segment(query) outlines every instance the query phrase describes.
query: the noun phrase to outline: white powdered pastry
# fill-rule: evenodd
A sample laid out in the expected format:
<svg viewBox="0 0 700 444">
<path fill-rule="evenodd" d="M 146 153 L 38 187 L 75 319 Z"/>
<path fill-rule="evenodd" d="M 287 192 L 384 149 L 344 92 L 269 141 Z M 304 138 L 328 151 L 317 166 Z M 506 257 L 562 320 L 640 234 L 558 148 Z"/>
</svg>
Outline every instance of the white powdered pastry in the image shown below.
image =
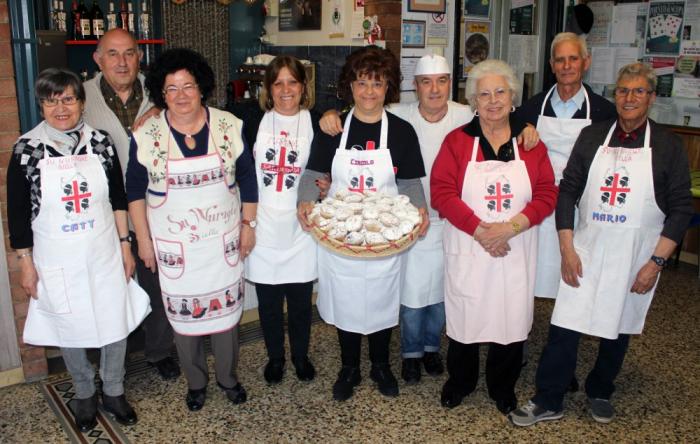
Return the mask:
<svg viewBox="0 0 700 444">
<path fill-rule="evenodd" d="M 320 214 L 324 217 L 328 219 L 332 218 L 335 216 L 336 212 L 336 208 L 331 205 L 322 204 L 320 208 Z"/>
<path fill-rule="evenodd" d="M 365 219 L 364 222 L 364 227 L 367 231 L 374 232 L 380 232 L 383 227 L 383 226 L 378 220 L 374 219 Z"/>
<path fill-rule="evenodd" d="M 335 218 L 340 221 L 343 221 L 348 219 L 353 213 L 348 209 L 344 207 L 339 207 L 341 208 L 337 208 L 335 214 Z"/>
<path fill-rule="evenodd" d="M 328 231 L 328 236 L 332 238 L 337 240 L 342 241 L 344 240 L 346 235 L 347 235 L 347 231 L 344 226 L 340 226 L 340 222 Z"/>
<path fill-rule="evenodd" d="M 402 235 L 406 235 L 413 231 L 414 225 L 411 221 L 406 220 L 402 220 L 399 224 L 398 228 Z"/>
<path fill-rule="evenodd" d="M 405 220 L 407 220 L 415 226 L 421 223 L 421 219 L 422 219 L 419 213 L 418 212 L 412 213 L 414 212 L 409 212 Z"/>
<path fill-rule="evenodd" d="M 379 212 L 375 206 L 368 206 L 363 209 L 362 215 L 364 219 L 377 219 L 379 216 Z"/>
<path fill-rule="evenodd" d="M 386 240 L 382 234 L 378 232 L 368 232 L 365 236 L 365 240 L 366 244 L 371 245 L 377 245 L 381 244 L 386 243 Z"/>
<path fill-rule="evenodd" d="M 357 193 L 351 193 L 342 200 L 346 203 L 358 203 L 363 201 L 363 197 L 361 194 Z"/>
<path fill-rule="evenodd" d="M 392 206 L 394 203 L 394 199 L 390 197 L 384 197 L 378 202 L 382 205 Z"/>
<path fill-rule="evenodd" d="M 345 243 L 352 245 L 359 245 L 363 244 L 365 240 L 365 236 L 363 233 L 355 231 L 351 231 L 346 235 L 345 239 Z"/>
<path fill-rule="evenodd" d="M 364 208 L 364 206 L 362 202 L 355 202 L 351 203 L 347 203 L 346 208 L 353 212 L 355 214 L 359 214 L 361 215 Z"/>
<path fill-rule="evenodd" d="M 334 197 L 339 200 L 343 200 L 351 193 L 349 190 L 345 189 L 341 189 L 336 192 Z"/>
<path fill-rule="evenodd" d="M 409 196 L 405 195 L 398 195 L 393 198 L 394 202 L 394 205 L 402 205 L 402 206 L 410 203 L 410 199 Z"/>
<path fill-rule="evenodd" d="M 321 202 L 322 205 L 334 205 L 336 201 L 337 200 L 331 197 L 325 197 Z"/>
<path fill-rule="evenodd" d="M 399 218 L 394 215 L 390 213 L 381 213 L 379 216 L 379 220 L 383 225 L 388 227 L 391 226 L 396 226 L 400 223 Z"/>
<path fill-rule="evenodd" d="M 390 213 L 393 207 L 392 205 L 388 205 L 384 203 L 380 203 L 376 205 L 376 209 L 377 209 L 379 213 Z"/>
<path fill-rule="evenodd" d="M 385 227 L 381 232 L 381 233 L 387 240 L 391 241 L 395 241 L 401 238 L 402 236 L 401 232 L 400 232 L 399 228 L 395 227 Z"/>
<path fill-rule="evenodd" d="M 335 224 L 336 221 L 333 219 L 329 219 L 325 218 L 320 215 L 319 215 L 315 217 L 314 222 L 322 231 L 328 231 L 331 227 L 331 226 Z"/>
<path fill-rule="evenodd" d="M 358 231 L 363 228 L 363 220 L 361 216 L 359 215 L 353 215 L 348 218 L 345 222 L 347 230 L 351 232 Z"/>
<path fill-rule="evenodd" d="M 400 219 L 404 219 L 408 217 L 408 213 L 403 206 L 396 206 L 392 209 L 391 213 Z"/>
</svg>

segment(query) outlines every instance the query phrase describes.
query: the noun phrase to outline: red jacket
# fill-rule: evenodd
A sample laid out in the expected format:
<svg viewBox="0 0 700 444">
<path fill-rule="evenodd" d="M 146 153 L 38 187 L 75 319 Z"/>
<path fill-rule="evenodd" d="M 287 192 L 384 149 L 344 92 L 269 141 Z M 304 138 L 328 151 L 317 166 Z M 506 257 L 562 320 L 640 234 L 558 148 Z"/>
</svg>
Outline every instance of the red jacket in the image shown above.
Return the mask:
<svg viewBox="0 0 700 444">
<path fill-rule="evenodd" d="M 462 190 L 466 168 L 471 159 L 474 138 L 464 132 L 464 127 L 460 127 L 449 133 L 443 142 L 432 168 L 430 176 L 431 204 L 433 208 L 453 225 L 472 236 L 481 220 L 461 198 Z M 540 141 L 530 152 L 519 147 L 519 156 L 525 162 L 532 189 L 532 199 L 522 211 L 532 226 L 539 224 L 554 211 L 558 194 L 558 188 L 554 182 L 554 173 L 544 144 Z M 483 161 L 484 159 L 480 146 L 476 161 Z"/>
</svg>

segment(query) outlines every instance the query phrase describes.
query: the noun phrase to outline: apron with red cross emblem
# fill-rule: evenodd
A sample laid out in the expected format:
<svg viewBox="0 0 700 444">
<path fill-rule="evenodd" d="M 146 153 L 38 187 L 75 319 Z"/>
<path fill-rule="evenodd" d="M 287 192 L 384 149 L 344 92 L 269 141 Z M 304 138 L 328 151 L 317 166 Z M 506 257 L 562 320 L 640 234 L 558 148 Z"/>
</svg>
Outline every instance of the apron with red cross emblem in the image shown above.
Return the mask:
<svg viewBox="0 0 700 444">
<path fill-rule="evenodd" d="M 457 228 L 447 221 L 444 232 L 445 266 L 445 304 L 447 331 L 449 337 L 461 343 L 492 342 L 506 344 L 526 340 L 533 320 L 535 270 L 537 247 L 537 229 L 529 229 L 510 239 L 508 243 L 511 249 L 505 257 L 494 258 L 470 235 Z M 473 142 L 471 159 L 466 169 L 461 197 L 480 219 L 486 222 L 501 222 L 508 221 L 523 210 L 532 197 L 531 184 L 525 164 L 520 158 L 516 139 L 512 139 L 516 159 L 508 162 L 496 161 L 477 161 L 477 154 L 480 149 L 478 136 Z"/>
<path fill-rule="evenodd" d="M 586 185 L 579 203 L 579 222 L 574 231 L 574 246 L 582 264 L 583 277 L 579 277 L 580 287 L 574 288 L 561 281 L 551 322 L 555 325 L 583 333 L 615 340 L 619 334 L 638 334 L 642 331 L 646 315 L 656 287 L 646 294 L 630 293 L 631 288 L 641 267 L 648 262 L 658 242 L 665 218 L 655 201 L 650 144 L 650 126 L 647 122 L 643 147 L 634 149 L 608 146 L 616 125 L 612 125 L 603 145 L 599 147 L 590 168 Z"/>
</svg>

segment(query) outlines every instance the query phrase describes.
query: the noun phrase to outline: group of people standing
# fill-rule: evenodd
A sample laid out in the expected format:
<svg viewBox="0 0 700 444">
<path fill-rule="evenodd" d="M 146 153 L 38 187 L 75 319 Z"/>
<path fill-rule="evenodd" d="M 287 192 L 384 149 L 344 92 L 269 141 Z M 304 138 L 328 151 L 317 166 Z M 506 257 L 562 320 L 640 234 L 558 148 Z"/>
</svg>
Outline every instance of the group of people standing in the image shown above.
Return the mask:
<svg viewBox="0 0 700 444">
<path fill-rule="evenodd" d="M 268 359 L 263 376 L 269 384 L 280 383 L 285 373 L 284 308 L 286 302 L 292 363 L 299 381 L 312 381 L 316 372 L 309 355 L 313 282 L 318 279 L 317 307 L 323 320 L 336 327 L 342 363 L 331 395 L 339 402 L 350 398 L 361 380 L 360 357 L 362 335 L 368 337 L 372 379 L 383 396 L 397 396 L 400 388 L 390 366 L 389 347 L 393 326 L 401 325 L 402 377 L 407 384 L 418 384 L 422 373 L 441 375 L 440 339 L 446 323 L 448 337 L 447 378 L 440 397 L 443 407 L 454 408 L 477 386 L 480 343 L 489 344 L 485 382 L 498 410 L 520 427 L 561 417 L 563 397 L 574 376 L 577 343 L 582 333 L 601 337 L 600 353 L 585 385 L 595 420 L 608 423 L 614 414 L 610 400 L 631 334 L 640 334 L 661 268 L 683 236 L 691 213 L 687 158 L 679 139 L 647 118 L 657 81 L 651 69 L 639 63 L 623 67 L 617 81 L 614 106 L 581 82 L 590 61 L 583 38 L 562 32 L 553 40 L 550 63 L 558 84 L 515 109 L 521 89 L 513 70 L 503 61 L 485 60 L 471 70 L 465 90 L 470 107 L 450 101 L 451 70 L 443 56 L 423 56 L 415 69 L 416 103 L 398 104 L 401 75 L 396 57 L 388 50 L 368 46 L 351 53 L 341 71 L 337 93 L 352 106 L 346 113 L 310 111 L 305 69 L 298 59 L 278 55 L 267 68 L 260 98 L 261 114 L 238 117 L 205 104 L 214 89 L 214 72 L 201 55 L 188 49 L 168 49 L 150 66 L 146 78 L 138 73 L 141 52 L 131 34 L 113 29 L 101 39 L 94 57 L 103 72 L 84 85 L 68 70 L 50 69 L 40 73 L 35 90 L 45 120 L 16 143 L 8 171 L 8 212 L 11 246 L 17 250 L 24 290 L 32 297 L 23 339 L 26 343 L 59 346 L 75 383 L 75 424 L 84 432 L 94 427 L 97 404 L 93 370 L 85 356 L 85 348 L 101 348 L 102 404 L 121 424 L 135 424 L 138 418 L 123 394 L 126 336 L 144 320 L 147 359 L 165 379 L 177 377 L 181 369 L 169 355 L 173 340 L 189 387 L 184 400 L 192 412 L 204 407 L 209 376 L 203 340 L 210 335 L 217 383 L 234 405 L 248 398 L 237 376 L 238 326 L 242 311 L 244 278 L 255 284 Z M 356 164 L 370 166 L 373 191 L 406 195 L 421 213 L 420 240 L 405 253 L 382 259 L 349 258 L 318 246 L 309 234 L 311 209 L 320 196 L 356 188 Z M 536 396 L 520 409 L 515 392 L 532 323 L 535 296 L 557 297 L 548 340 L 538 368 Z"/>
</svg>

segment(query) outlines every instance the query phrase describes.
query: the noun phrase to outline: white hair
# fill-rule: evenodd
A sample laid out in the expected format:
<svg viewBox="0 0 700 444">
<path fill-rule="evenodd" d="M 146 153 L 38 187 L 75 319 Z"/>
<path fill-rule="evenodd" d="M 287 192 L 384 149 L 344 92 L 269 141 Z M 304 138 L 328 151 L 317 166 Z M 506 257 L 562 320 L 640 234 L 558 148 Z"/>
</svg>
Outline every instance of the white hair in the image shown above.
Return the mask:
<svg viewBox="0 0 700 444">
<path fill-rule="evenodd" d="M 552 41 L 550 49 L 550 61 L 554 62 L 555 47 L 561 43 L 566 42 L 571 42 L 579 46 L 579 53 L 583 59 L 587 58 L 589 54 L 586 41 L 583 37 L 571 32 L 561 32 L 556 35 Z"/>
<path fill-rule="evenodd" d="M 491 59 L 487 59 L 474 66 L 469 72 L 465 90 L 465 95 L 467 99 L 472 106 L 476 105 L 477 85 L 478 81 L 482 78 L 489 75 L 496 75 L 504 77 L 512 93 L 512 99 L 515 103 L 521 92 L 521 86 L 512 67 L 502 60 Z"/>
</svg>

